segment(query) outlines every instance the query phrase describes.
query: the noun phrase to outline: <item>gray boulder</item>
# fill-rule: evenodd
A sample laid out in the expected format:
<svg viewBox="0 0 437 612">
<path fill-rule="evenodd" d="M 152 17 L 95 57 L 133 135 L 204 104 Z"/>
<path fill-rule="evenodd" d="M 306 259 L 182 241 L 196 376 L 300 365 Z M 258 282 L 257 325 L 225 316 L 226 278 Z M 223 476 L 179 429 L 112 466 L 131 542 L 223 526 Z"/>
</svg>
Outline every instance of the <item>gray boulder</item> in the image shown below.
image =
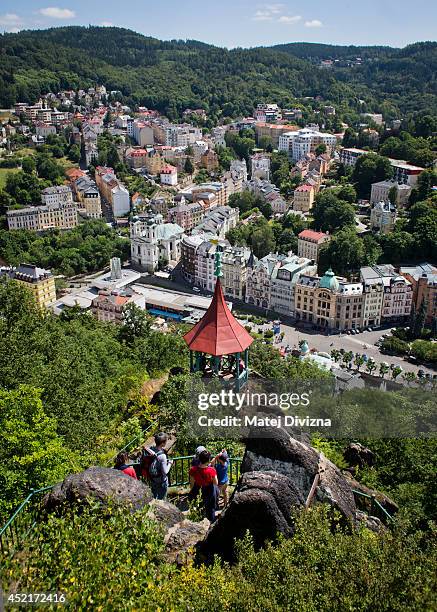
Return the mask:
<svg viewBox="0 0 437 612">
<path fill-rule="evenodd" d="M 357 466 L 361 468 L 365 466 L 373 466 L 375 457 L 374 454 L 371 450 L 359 443 L 350 443 L 346 448 L 343 454 L 345 460 L 349 466 L 353 467 Z"/>
<path fill-rule="evenodd" d="M 163 500 L 153 499 L 149 505 L 147 516 L 160 524 L 167 529 L 184 520 L 184 516 L 181 510 L 171 503 Z"/>
<path fill-rule="evenodd" d="M 294 532 L 293 522 L 291 514 L 292 508 L 304 505 L 304 499 L 295 485 L 288 477 L 276 471 L 258 471 L 243 474 L 227 508 L 222 512 L 218 519 L 211 527 L 205 539 L 198 547 L 199 557 L 204 560 L 211 560 L 214 554 L 218 554 L 228 560 L 234 560 L 234 548 L 235 540 L 243 537 L 247 530 L 252 535 L 255 547 L 259 549 L 268 540 L 274 541 L 279 533 L 290 538 Z"/>
<path fill-rule="evenodd" d="M 264 437 L 260 437 L 260 431 L 253 437 L 248 437 L 241 470 L 243 473 L 257 471 L 273 471 L 288 477 L 304 500 L 308 498 L 316 476 L 318 476 L 317 486 L 313 492 L 313 499 L 328 503 L 336 509 L 340 511 L 343 516 L 349 519 L 354 519 L 356 508 L 354 497 L 351 487 L 341 471 L 321 453 L 305 442 L 294 438 L 287 430 L 269 428 L 265 433 Z"/>
<path fill-rule="evenodd" d="M 381 534 L 387 531 L 385 526 L 380 519 L 374 516 L 366 514 L 366 513 L 358 510 L 356 513 L 356 518 L 357 526 L 359 525 L 368 529 L 374 532 L 374 533 Z"/>
<path fill-rule="evenodd" d="M 127 507 L 135 511 L 141 509 L 153 499 L 150 489 L 144 483 L 129 476 L 118 470 L 99 467 L 91 467 L 81 473 L 69 475 L 50 492 L 43 500 L 43 509 L 48 512 L 58 511 L 65 507 L 79 506 L 89 502 L 99 502 L 104 506 L 113 503 Z"/>
<path fill-rule="evenodd" d="M 210 524 L 205 518 L 202 522 L 195 522 L 188 520 L 183 520 L 175 524 L 169 528 L 164 538 L 165 550 L 164 556 L 166 561 L 171 563 L 175 563 L 180 566 L 186 564 L 195 557 L 196 551 L 196 545 L 205 538 Z"/>
</svg>

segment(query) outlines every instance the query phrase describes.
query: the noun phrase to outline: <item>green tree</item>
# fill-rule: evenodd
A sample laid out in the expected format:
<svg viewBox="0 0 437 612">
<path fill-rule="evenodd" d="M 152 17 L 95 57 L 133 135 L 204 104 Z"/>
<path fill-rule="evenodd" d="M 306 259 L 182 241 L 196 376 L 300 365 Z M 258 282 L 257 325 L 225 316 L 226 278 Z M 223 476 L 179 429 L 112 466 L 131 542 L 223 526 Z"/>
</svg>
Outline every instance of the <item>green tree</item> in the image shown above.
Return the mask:
<svg viewBox="0 0 437 612">
<path fill-rule="evenodd" d="M 319 266 L 321 270 L 325 270 L 332 266 L 340 274 L 347 274 L 354 270 L 358 270 L 365 262 L 366 254 L 363 241 L 356 233 L 354 229 L 350 227 L 346 227 L 335 234 L 329 242 L 325 244 L 320 253 L 319 262 Z"/>
<path fill-rule="evenodd" d="M 194 166 L 190 157 L 187 157 L 185 163 L 184 167 L 184 171 L 188 174 L 193 174 L 194 170 Z"/>
<path fill-rule="evenodd" d="M 370 198 L 371 184 L 387 179 L 392 178 L 393 174 L 393 169 L 388 158 L 372 153 L 362 155 L 358 158 L 355 164 L 353 174 L 353 180 L 355 180 L 358 196 L 362 198 Z"/>
<path fill-rule="evenodd" d="M 313 213 L 314 225 L 317 230 L 333 232 L 347 226 L 355 226 L 355 212 L 352 206 L 348 203 L 338 199 L 336 195 L 328 190 L 326 190 L 316 196 L 315 203 L 312 212 Z"/>
<path fill-rule="evenodd" d="M 384 378 L 386 373 L 388 373 L 390 369 L 388 364 L 384 362 L 381 362 L 379 366 L 379 373 L 382 378 Z"/>
<path fill-rule="evenodd" d="M 0 389 L 0 448 L 2 459 L 0 470 L 0 515 L 11 512 L 18 500 L 25 498 L 31 488 L 38 488 L 57 482 L 77 467 L 77 461 L 73 453 L 64 447 L 61 439 L 57 434 L 56 420 L 48 416 L 44 411 L 39 389 L 24 385 L 12 390 Z"/>
<path fill-rule="evenodd" d="M 256 257 L 261 258 L 270 253 L 274 251 L 276 246 L 272 228 L 268 225 L 264 225 L 254 230 L 254 231 L 251 237 L 251 245 L 254 253 Z"/>
</svg>

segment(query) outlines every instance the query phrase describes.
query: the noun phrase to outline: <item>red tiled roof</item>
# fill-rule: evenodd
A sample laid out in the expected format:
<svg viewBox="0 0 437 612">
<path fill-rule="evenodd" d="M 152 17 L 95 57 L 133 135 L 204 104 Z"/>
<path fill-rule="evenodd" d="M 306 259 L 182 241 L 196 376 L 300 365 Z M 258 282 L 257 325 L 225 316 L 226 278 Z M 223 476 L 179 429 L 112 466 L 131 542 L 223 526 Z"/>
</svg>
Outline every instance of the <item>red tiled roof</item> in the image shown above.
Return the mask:
<svg viewBox="0 0 437 612">
<path fill-rule="evenodd" d="M 252 336 L 238 322 L 232 314 L 225 301 L 220 281 L 221 280 L 217 279 L 213 299 L 209 308 L 203 317 L 184 337 L 189 349 L 193 351 L 197 351 L 215 356 L 219 356 L 241 352 L 248 348 L 253 342 Z"/>
<path fill-rule="evenodd" d="M 317 241 L 327 236 L 328 235 L 323 232 L 319 232 L 307 229 L 299 233 L 298 238 L 305 239 L 315 240 Z"/>
<path fill-rule="evenodd" d="M 312 190 L 313 188 L 311 185 L 306 184 L 299 186 L 296 190 L 296 191 L 301 192 L 306 192 Z"/>
<path fill-rule="evenodd" d="M 170 165 L 166 165 L 165 167 L 164 165 L 160 171 L 161 174 L 171 174 L 176 173 L 177 169 L 174 167 Z"/>
</svg>

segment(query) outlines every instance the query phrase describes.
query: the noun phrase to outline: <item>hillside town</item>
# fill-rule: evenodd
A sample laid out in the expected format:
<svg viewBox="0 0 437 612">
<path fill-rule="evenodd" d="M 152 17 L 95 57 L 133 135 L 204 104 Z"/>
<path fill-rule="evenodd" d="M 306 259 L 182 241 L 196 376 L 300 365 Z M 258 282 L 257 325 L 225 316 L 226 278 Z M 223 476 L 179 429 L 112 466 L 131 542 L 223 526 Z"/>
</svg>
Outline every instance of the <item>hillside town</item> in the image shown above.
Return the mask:
<svg viewBox="0 0 437 612">
<path fill-rule="evenodd" d="M 429 169 L 376 153 L 380 139 L 396 136 L 402 122 L 384 122 L 381 115 L 363 114 L 359 139 L 371 145 L 364 148 L 343 146 L 351 141 L 351 127 L 335 120 L 335 106 L 321 106 L 318 123 L 304 123 L 302 108 L 284 109 L 273 103 L 255 104 L 252 116 L 205 128 L 207 116 L 203 109 L 186 109 L 180 123 L 173 123 L 156 111 L 141 106 L 134 110 L 122 103 L 120 91 L 109 91 L 101 84 L 86 90 L 70 90 L 47 94 L 34 105 L 18 102 L 1 126 L 2 167 L 16 173 L 34 153 L 66 161 L 51 185 L 41 188 L 38 200 L 22 203 L 18 194 L 13 205 L 5 207 L 5 222 L 10 233 L 22 230 L 38 233 L 71 230 L 99 218 L 131 244 L 127 266 L 108 283 L 91 282 L 88 286 L 83 279 L 55 291 L 55 273 L 41 267 L 41 262 L 19 261 L 16 266 L 3 266 L 0 273 L 30 285 L 40 305 L 59 313 L 76 305 L 102 319 L 121 323 L 123 310 L 130 302 L 166 320 L 197 320 L 215 288 L 214 262 L 217 251 L 222 255 L 223 291 L 229 302 L 249 313 L 272 319 L 282 319 L 293 328 L 315 333 L 314 346 L 324 334 L 357 334 L 382 328 L 413 327 L 418 316 L 434 338 L 437 332 L 437 268 L 434 261 L 383 261 L 364 256 L 359 266 L 353 253 L 342 263 L 328 254 L 335 251 L 342 232 L 361 241 L 365 250 L 378 239 L 383 241 L 407 221 L 409 209 L 426 182 L 429 198 L 437 189 L 420 177 L 435 178 L 434 166 Z M 361 174 L 353 172 L 368 157 L 377 163 Z M 328 124 L 337 128 L 334 134 L 325 128 Z M 179 293 L 186 293 L 185 300 L 177 300 Z"/>
</svg>

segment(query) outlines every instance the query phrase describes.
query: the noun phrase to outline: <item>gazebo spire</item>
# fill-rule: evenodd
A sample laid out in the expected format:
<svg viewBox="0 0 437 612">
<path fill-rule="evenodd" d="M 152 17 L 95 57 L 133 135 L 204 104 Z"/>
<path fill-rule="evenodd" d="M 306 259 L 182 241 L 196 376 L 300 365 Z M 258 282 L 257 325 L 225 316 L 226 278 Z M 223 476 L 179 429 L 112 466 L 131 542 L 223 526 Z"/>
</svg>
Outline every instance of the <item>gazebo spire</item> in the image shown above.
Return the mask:
<svg viewBox="0 0 437 612">
<path fill-rule="evenodd" d="M 221 285 L 220 279 L 223 275 L 221 265 L 221 251 L 218 247 L 215 256 L 215 268 L 216 284 L 213 298 L 207 311 L 200 321 L 188 332 L 183 336 L 191 354 L 191 371 L 210 372 L 226 378 L 235 380 L 238 389 L 247 381 L 248 371 L 248 349 L 254 339 L 235 318 L 226 303 Z M 209 366 L 206 355 L 211 357 Z"/>
</svg>

